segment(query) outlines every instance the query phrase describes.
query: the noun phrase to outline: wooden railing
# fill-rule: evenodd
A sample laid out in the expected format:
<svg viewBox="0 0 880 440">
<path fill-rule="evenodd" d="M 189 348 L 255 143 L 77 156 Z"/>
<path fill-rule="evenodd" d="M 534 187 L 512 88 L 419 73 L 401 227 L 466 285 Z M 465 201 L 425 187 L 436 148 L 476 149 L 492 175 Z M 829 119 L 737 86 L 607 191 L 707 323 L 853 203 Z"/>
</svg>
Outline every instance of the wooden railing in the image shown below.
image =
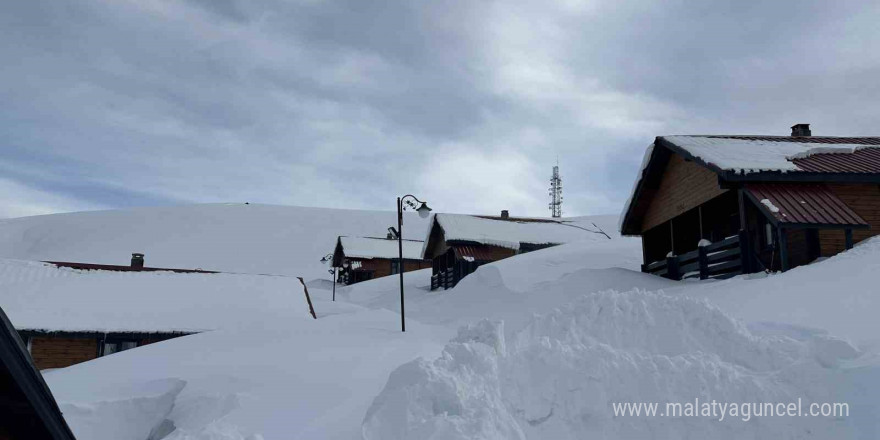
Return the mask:
<svg viewBox="0 0 880 440">
<path fill-rule="evenodd" d="M 726 278 L 743 273 L 748 273 L 751 265 L 750 253 L 747 249 L 748 241 L 743 231 L 739 235 L 728 237 L 721 241 L 700 247 L 696 250 L 647 264 L 642 265 L 642 271 L 662 276 L 666 278 L 677 280 L 685 278 L 697 278 L 701 279 L 718 278 Z"/>
<path fill-rule="evenodd" d="M 432 275 L 431 280 L 431 291 L 439 288 L 448 289 L 454 287 L 458 280 L 456 279 L 455 272 L 454 268 L 447 268 L 447 270 Z"/>
</svg>

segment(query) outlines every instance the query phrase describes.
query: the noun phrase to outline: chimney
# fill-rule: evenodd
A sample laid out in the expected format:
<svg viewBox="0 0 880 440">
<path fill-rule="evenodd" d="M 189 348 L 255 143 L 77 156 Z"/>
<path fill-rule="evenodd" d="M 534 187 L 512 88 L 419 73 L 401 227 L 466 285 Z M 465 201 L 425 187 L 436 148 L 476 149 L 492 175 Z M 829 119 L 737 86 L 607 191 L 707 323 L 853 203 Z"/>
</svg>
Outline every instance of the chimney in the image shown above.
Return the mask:
<svg viewBox="0 0 880 440">
<path fill-rule="evenodd" d="M 502 210 L 501 213 L 500 217 L 503 219 L 508 219 L 509 217 L 509 211 L 507 210 Z"/>
<path fill-rule="evenodd" d="M 144 254 L 142 253 L 132 253 L 131 263 L 131 267 L 134 268 L 143 268 L 144 266 Z"/>
<path fill-rule="evenodd" d="M 796 124 L 791 127 L 792 133 L 791 131 L 791 136 L 796 137 L 807 137 L 811 136 L 810 124 Z"/>
</svg>

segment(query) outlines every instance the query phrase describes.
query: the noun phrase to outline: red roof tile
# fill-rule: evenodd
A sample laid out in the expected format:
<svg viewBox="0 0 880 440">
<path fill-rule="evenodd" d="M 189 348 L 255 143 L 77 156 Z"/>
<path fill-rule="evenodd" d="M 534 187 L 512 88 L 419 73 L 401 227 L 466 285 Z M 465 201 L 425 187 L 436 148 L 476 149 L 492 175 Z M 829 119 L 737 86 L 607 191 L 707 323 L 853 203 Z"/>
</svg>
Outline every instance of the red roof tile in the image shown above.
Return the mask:
<svg viewBox="0 0 880 440">
<path fill-rule="evenodd" d="M 868 223 L 836 196 L 824 184 L 768 183 L 751 183 L 744 186 L 746 191 L 760 209 L 773 218 L 782 226 L 793 226 L 797 225 L 810 226 L 833 226 L 862 228 L 868 227 Z"/>
</svg>

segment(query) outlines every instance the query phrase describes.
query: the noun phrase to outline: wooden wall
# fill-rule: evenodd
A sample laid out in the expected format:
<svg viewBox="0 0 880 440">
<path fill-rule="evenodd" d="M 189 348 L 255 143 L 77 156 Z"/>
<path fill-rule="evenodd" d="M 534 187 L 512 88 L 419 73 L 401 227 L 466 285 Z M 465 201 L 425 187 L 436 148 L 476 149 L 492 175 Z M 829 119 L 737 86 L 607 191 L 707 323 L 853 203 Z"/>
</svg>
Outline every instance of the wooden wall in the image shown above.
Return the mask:
<svg viewBox="0 0 880 440">
<path fill-rule="evenodd" d="M 41 370 L 48 368 L 61 368 L 87 361 L 97 357 L 97 339 L 91 338 L 78 338 L 56 337 L 49 336 L 45 337 L 35 337 L 31 338 L 31 355 L 37 368 Z"/>
<path fill-rule="evenodd" d="M 880 186 L 873 184 L 827 184 L 833 193 L 870 224 L 870 230 L 853 230 L 853 242 L 856 243 L 880 233 Z M 822 256 L 831 256 L 845 250 L 845 236 L 843 230 L 822 230 L 819 232 L 821 253 Z"/>
<path fill-rule="evenodd" d="M 641 231 L 642 233 L 707 201 L 727 191 L 719 187 L 716 173 L 693 162 L 687 161 L 681 156 L 677 154 L 672 154 L 653 198 L 642 221 Z"/>
<path fill-rule="evenodd" d="M 491 259 L 490 261 L 496 261 L 510 257 L 516 255 L 517 251 L 513 249 L 497 246 L 487 245 L 483 245 L 479 247 L 482 255 L 484 255 Z"/>
</svg>

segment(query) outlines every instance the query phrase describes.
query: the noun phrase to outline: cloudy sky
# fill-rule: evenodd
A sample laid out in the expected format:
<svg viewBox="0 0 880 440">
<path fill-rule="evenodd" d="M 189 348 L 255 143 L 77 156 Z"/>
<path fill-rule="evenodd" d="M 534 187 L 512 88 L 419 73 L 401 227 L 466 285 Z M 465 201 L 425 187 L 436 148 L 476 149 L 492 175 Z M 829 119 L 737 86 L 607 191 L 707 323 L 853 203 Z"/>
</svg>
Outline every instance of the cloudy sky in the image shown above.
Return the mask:
<svg viewBox="0 0 880 440">
<path fill-rule="evenodd" d="M 157 1 L 9 1 L 0 18 L 0 198 L 0 217 L 91 209 L 215 202 L 248 202 L 392 210 L 395 195 L 412 191 L 443 212 L 493 213 L 505 208 L 518 215 L 547 215 L 547 188 L 551 168 L 558 158 L 564 181 L 566 215 L 618 213 L 631 187 L 643 150 L 657 134 L 788 134 L 792 123 L 812 123 L 814 135 L 880 135 L 880 3 L 873 1 L 655 1 L 316 1 L 263 2 L 227 0 Z"/>
</svg>

